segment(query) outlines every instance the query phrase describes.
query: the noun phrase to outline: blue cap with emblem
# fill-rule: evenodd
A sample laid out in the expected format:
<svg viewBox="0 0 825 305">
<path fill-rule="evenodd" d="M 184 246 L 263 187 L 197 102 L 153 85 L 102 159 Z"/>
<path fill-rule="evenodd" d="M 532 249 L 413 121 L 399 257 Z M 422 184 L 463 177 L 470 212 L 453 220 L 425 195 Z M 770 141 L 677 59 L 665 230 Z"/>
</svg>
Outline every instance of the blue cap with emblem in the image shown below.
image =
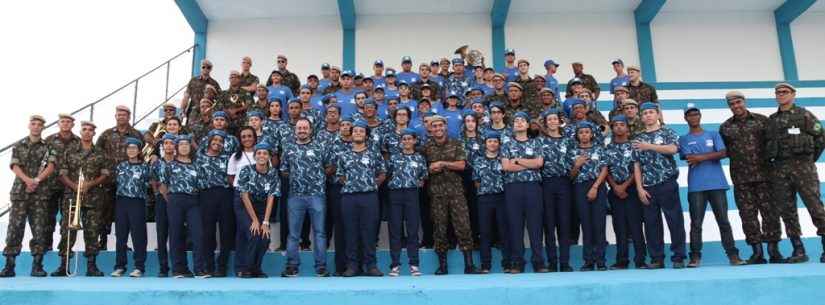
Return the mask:
<svg viewBox="0 0 825 305">
<path fill-rule="evenodd" d="M 263 120 L 265 117 L 264 113 L 260 111 L 256 110 L 249 112 L 247 115 L 248 118 L 257 117 Z"/>
<path fill-rule="evenodd" d="M 401 137 L 402 136 L 410 135 L 417 138 L 418 135 L 416 130 L 412 128 L 404 128 L 401 133 Z"/>
<path fill-rule="evenodd" d="M 510 55 L 515 55 L 515 50 L 511 48 L 506 48 L 504 54 L 505 56 Z"/>
<path fill-rule="evenodd" d="M 456 91 L 452 91 L 448 92 L 447 98 L 451 98 L 455 97 L 456 98 L 461 99 L 461 94 L 460 94 Z"/>
<path fill-rule="evenodd" d="M 207 135 L 207 138 L 211 140 L 212 138 L 216 136 L 220 136 L 223 140 L 224 139 L 227 137 L 227 133 L 225 131 L 216 129 L 213 129 L 209 131 Z"/>
<path fill-rule="evenodd" d="M 408 82 L 404 80 L 402 80 L 398 83 L 398 87 L 404 86 L 408 87 L 410 86 Z"/>
<path fill-rule="evenodd" d="M 385 77 L 395 77 L 396 75 L 396 73 L 394 69 L 387 69 L 385 72 Z"/>
<path fill-rule="evenodd" d="M 329 63 L 324 63 L 321 65 L 321 69 L 323 70 L 327 70 L 331 68 L 329 67 L 331 67 Z"/>
<path fill-rule="evenodd" d="M 583 100 L 576 98 L 571 98 L 567 100 L 564 102 L 569 104 L 571 109 L 577 106 L 586 106 L 586 102 Z"/>
<path fill-rule="evenodd" d="M 183 135 L 179 135 L 176 137 L 175 144 L 178 145 L 182 142 L 184 142 L 191 143 L 192 139 L 192 137 L 191 135 L 181 134 Z"/>
<path fill-rule="evenodd" d="M 684 113 L 686 116 L 689 112 L 694 111 L 701 113 L 699 108 L 693 103 L 688 103 L 684 109 Z"/>
<path fill-rule="evenodd" d="M 628 123 L 627 117 L 625 115 L 619 114 L 620 115 L 615 115 L 610 121 L 611 124 L 618 122 L 622 122 L 626 124 Z"/>
<path fill-rule="evenodd" d="M 374 66 L 379 66 L 383 67 L 384 65 L 383 60 L 379 59 L 378 59 L 374 61 Z"/>
<path fill-rule="evenodd" d="M 476 113 L 471 109 L 464 109 L 462 113 L 462 118 L 466 118 L 467 116 L 471 116 L 475 117 Z"/>
<path fill-rule="evenodd" d="M 217 111 L 213 113 L 212 116 L 213 119 L 218 118 L 222 118 L 226 119 L 227 117 L 227 116 L 226 112 L 222 111 Z"/>
<path fill-rule="evenodd" d="M 403 56 L 402 59 L 402 64 L 405 63 L 412 63 L 411 57 L 409 56 Z"/>
<path fill-rule="evenodd" d="M 529 121 L 529 116 L 526 112 L 522 111 L 519 111 L 514 114 L 514 119 L 521 118 L 527 121 Z"/>
<path fill-rule="evenodd" d="M 254 147 L 255 152 L 259 151 L 260 150 L 264 150 L 268 152 L 270 154 L 273 148 L 269 143 L 264 141 L 257 144 Z"/>
<path fill-rule="evenodd" d="M 641 111 L 653 109 L 654 110 L 658 110 L 658 106 L 655 103 L 651 102 L 645 102 L 641 104 L 640 109 Z"/>
<path fill-rule="evenodd" d="M 359 119 L 354 122 L 353 123 L 353 128 L 357 128 L 355 127 L 367 129 L 368 128 L 368 124 L 366 120 L 360 119 Z"/>
<path fill-rule="evenodd" d="M 552 59 L 549 59 L 544 62 L 544 67 L 549 67 L 551 65 L 558 67 L 560 65 Z"/>
<path fill-rule="evenodd" d="M 348 69 L 342 72 L 340 76 L 342 77 L 347 76 L 352 77 L 354 73 L 352 70 L 348 70 Z"/>
<path fill-rule="evenodd" d="M 464 60 L 461 58 L 453 58 L 452 60 L 452 64 L 455 65 L 459 65 L 457 64 L 464 65 Z"/>
<path fill-rule="evenodd" d="M 484 92 L 483 87 L 482 89 L 481 85 L 477 85 L 475 86 L 474 86 L 470 88 L 470 92 L 475 91 L 477 91 L 483 94 Z"/>
<path fill-rule="evenodd" d="M 493 130 L 486 130 L 483 135 L 485 139 L 499 139 L 500 141 L 501 136 L 500 132 Z"/>
<path fill-rule="evenodd" d="M 377 104 L 376 103 L 373 99 L 369 98 L 368 97 L 364 103 L 364 107 L 370 107 L 377 108 Z"/>
<path fill-rule="evenodd" d="M 143 146 L 141 141 L 139 139 L 132 137 L 127 137 L 125 141 L 127 145 L 134 145 L 138 147 L 139 148 Z"/>
<path fill-rule="evenodd" d="M 374 89 L 373 90 L 373 91 L 377 91 L 379 90 L 383 92 L 385 91 L 385 86 L 382 84 L 378 84 L 380 85 L 376 85 Z"/>
<path fill-rule="evenodd" d="M 345 122 L 353 123 L 354 122 L 354 118 L 350 115 L 346 115 L 342 117 L 341 120 L 342 123 Z"/>
</svg>

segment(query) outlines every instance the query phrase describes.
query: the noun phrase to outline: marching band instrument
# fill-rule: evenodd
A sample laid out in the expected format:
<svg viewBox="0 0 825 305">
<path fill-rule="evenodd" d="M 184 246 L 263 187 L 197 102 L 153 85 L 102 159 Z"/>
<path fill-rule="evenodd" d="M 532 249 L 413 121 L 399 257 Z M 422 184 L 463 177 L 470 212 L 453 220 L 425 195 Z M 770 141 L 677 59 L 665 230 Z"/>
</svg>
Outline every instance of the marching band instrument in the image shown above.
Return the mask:
<svg viewBox="0 0 825 305">
<path fill-rule="evenodd" d="M 468 45 L 464 45 L 455 50 L 454 53 L 460 55 L 462 59 L 466 61 L 468 66 L 478 67 L 479 66 L 484 66 L 484 56 L 482 52 L 476 49 L 470 50 Z"/>
<path fill-rule="evenodd" d="M 82 229 L 80 222 L 80 216 L 82 204 L 82 200 L 85 193 L 84 189 L 86 184 L 85 177 L 81 168 L 78 179 L 76 195 L 74 199 L 75 200 L 69 199 L 67 221 L 68 222 L 66 236 L 66 254 L 65 258 L 66 262 L 66 276 L 75 276 L 79 262 L 79 256 L 76 255 L 75 251 L 71 249 L 71 235 L 73 231 L 77 236 L 77 231 Z M 75 266 L 73 270 L 70 266 L 71 256 L 75 256 Z"/>
<path fill-rule="evenodd" d="M 154 152 L 155 148 L 154 143 L 146 143 L 142 150 L 142 155 L 145 162 L 149 162 Z M 161 134 L 166 132 L 166 127 L 165 122 L 162 120 L 157 123 L 155 130 L 152 134 L 152 138 L 156 141 Z"/>
</svg>

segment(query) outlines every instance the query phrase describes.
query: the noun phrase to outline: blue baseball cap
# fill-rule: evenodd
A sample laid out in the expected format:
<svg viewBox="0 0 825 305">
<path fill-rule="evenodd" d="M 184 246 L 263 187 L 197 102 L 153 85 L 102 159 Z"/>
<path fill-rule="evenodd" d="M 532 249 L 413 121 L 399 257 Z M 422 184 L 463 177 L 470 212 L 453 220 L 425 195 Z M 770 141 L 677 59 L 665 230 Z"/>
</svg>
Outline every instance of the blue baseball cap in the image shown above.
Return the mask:
<svg viewBox="0 0 825 305">
<path fill-rule="evenodd" d="M 464 60 L 461 58 L 456 58 L 452 59 L 452 64 L 455 65 L 459 64 L 464 65 Z"/>
<path fill-rule="evenodd" d="M 570 109 L 571 109 L 578 105 L 585 106 L 587 105 L 585 101 L 577 98 L 571 98 L 565 101 L 566 104 L 569 100 Z"/>
<path fill-rule="evenodd" d="M 587 128 L 593 130 L 594 128 L 593 124 L 588 121 L 581 121 L 576 125 L 576 129 L 577 131 L 580 129 Z"/>
<path fill-rule="evenodd" d="M 552 59 L 549 59 L 544 62 L 544 67 L 549 67 L 547 66 L 553 65 L 557 67 L 560 65 Z"/>
<path fill-rule="evenodd" d="M 403 56 L 401 62 L 402 60 L 402 64 L 405 63 L 412 63 L 412 60 L 410 56 Z"/>
<path fill-rule="evenodd" d="M 493 130 L 486 130 L 483 135 L 485 139 L 496 139 L 500 140 L 501 136 L 500 132 Z"/>
<path fill-rule="evenodd" d="M 561 112 L 559 108 L 553 107 L 554 108 L 550 108 L 542 112 L 542 118 L 545 118 L 550 115 L 555 115 L 560 116 L 561 114 Z"/>
<path fill-rule="evenodd" d="M 268 142 L 260 142 L 254 146 L 254 151 L 256 152 L 260 150 L 264 150 L 268 152 L 270 154 L 273 148 Z"/>
<path fill-rule="evenodd" d="M 334 94 L 330 93 L 325 95 L 324 95 L 322 99 L 322 102 L 327 102 L 331 99 L 337 97 Z"/>
<path fill-rule="evenodd" d="M 577 84 L 575 83 L 583 84 L 583 82 L 580 78 L 576 77 L 572 79 L 571 78 L 570 85 Z"/>
<path fill-rule="evenodd" d="M 376 108 L 377 108 L 377 105 L 375 101 L 370 98 L 367 98 L 365 102 L 364 101 L 364 106 L 365 108 L 369 106 Z"/>
<path fill-rule="evenodd" d="M 613 64 L 618 64 L 616 63 L 623 65 L 624 65 L 624 63 L 622 59 L 615 59 L 610 63 Z"/>
<path fill-rule="evenodd" d="M 405 86 L 409 87 L 410 86 L 408 82 L 404 80 L 403 80 L 399 82 L 398 85 L 399 89 L 401 86 Z"/>
<path fill-rule="evenodd" d="M 394 77 L 397 75 L 395 75 L 396 73 L 394 69 L 387 69 L 385 72 L 385 77 Z"/>
<path fill-rule="evenodd" d="M 640 105 L 640 110 L 642 111 L 651 109 L 658 110 L 658 106 L 655 103 L 651 102 L 647 101 L 649 102 L 645 102 Z"/>
<path fill-rule="evenodd" d="M 329 67 L 331 67 L 329 63 L 324 63 L 321 65 L 321 69 L 323 70 L 327 70 L 331 68 Z"/>
<path fill-rule="evenodd" d="M 207 135 L 207 138 L 211 140 L 214 136 L 219 136 L 223 139 L 225 139 L 227 137 L 227 133 L 225 131 L 216 129 L 213 129 L 209 131 Z"/>
<path fill-rule="evenodd" d="M 383 60 L 379 59 L 378 59 L 374 61 L 374 66 L 379 66 L 383 67 L 384 65 Z"/>
<path fill-rule="evenodd" d="M 522 118 L 527 121 L 529 121 L 529 116 L 526 112 L 522 111 L 519 111 L 514 114 L 514 119 L 518 118 Z"/>
<path fill-rule="evenodd" d="M 700 109 L 693 103 L 688 103 L 684 109 L 684 113 L 686 116 L 689 112 L 693 111 L 696 111 L 701 113 Z"/>
<path fill-rule="evenodd" d="M 161 140 L 163 142 L 164 142 L 168 140 L 174 142 L 176 141 L 176 136 L 170 133 L 165 133 Z"/>
<path fill-rule="evenodd" d="M 504 54 L 505 56 L 510 55 L 515 55 L 515 50 L 511 48 L 506 48 Z"/>
<path fill-rule="evenodd" d="M 461 94 L 460 94 L 456 91 L 450 91 L 447 96 L 447 98 L 455 97 L 459 99 L 461 99 Z"/>
<path fill-rule="evenodd" d="M 435 59 L 433 59 L 432 61 L 431 59 L 430 65 L 432 66 L 437 65 L 435 66 L 439 65 L 439 61 Z"/>
<path fill-rule="evenodd" d="M 248 118 L 257 117 L 261 119 L 264 119 L 265 117 L 264 113 L 260 111 L 256 110 L 248 113 L 247 116 Z"/>
<path fill-rule="evenodd" d="M 494 108 L 496 108 L 503 112 L 505 110 L 505 106 L 500 102 L 496 101 L 496 102 L 491 103 L 489 107 L 491 111 Z"/>
<path fill-rule="evenodd" d="M 469 109 L 464 109 L 462 113 L 462 118 L 466 118 L 468 116 L 474 116 L 475 118 L 476 113 L 471 109 L 467 108 Z"/>
<path fill-rule="evenodd" d="M 379 84 L 374 87 L 373 91 L 376 91 L 381 90 L 383 93 L 385 90 L 385 86 L 383 84 Z"/>
<path fill-rule="evenodd" d="M 181 134 L 183 135 L 178 135 L 175 140 L 175 144 L 177 145 L 184 141 L 190 143 L 192 142 L 192 137 L 191 135 Z"/>
<path fill-rule="evenodd" d="M 366 120 L 360 119 L 359 119 L 354 122 L 353 123 L 353 128 L 359 127 L 362 128 L 366 129 L 368 128 L 368 124 Z"/>
<path fill-rule="evenodd" d="M 217 111 L 213 113 L 212 116 L 213 119 L 220 117 L 226 119 L 227 117 L 227 116 L 226 112 L 222 111 Z"/>
<path fill-rule="evenodd" d="M 301 102 L 298 98 L 293 98 L 288 101 L 287 106 L 294 103 L 298 103 L 300 106 Z"/>
<path fill-rule="evenodd" d="M 350 115 L 346 115 L 342 117 L 341 120 L 342 123 L 345 122 L 353 123 L 354 122 L 354 118 Z"/>
<path fill-rule="evenodd" d="M 626 124 L 628 123 L 628 120 L 626 116 L 621 114 L 617 115 L 615 115 L 610 121 L 611 124 L 617 122 L 622 122 Z"/>
<path fill-rule="evenodd" d="M 474 86 L 470 88 L 469 87 L 469 92 L 476 91 L 478 91 L 482 93 L 483 95 L 484 91 L 483 88 L 479 85 L 475 85 L 477 86 Z"/>
<path fill-rule="evenodd" d="M 139 148 L 143 146 L 141 141 L 139 139 L 132 137 L 127 137 L 125 141 L 127 145 L 135 145 Z"/>
<path fill-rule="evenodd" d="M 404 128 L 401 133 L 401 136 L 410 135 L 417 138 L 418 136 L 417 132 L 415 129 L 411 128 Z"/>
<path fill-rule="evenodd" d="M 354 74 L 355 73 L 351 70 L 346 70 L 342 71 L 342 72 L 340 76 L 342 76 L 340 77 L 348 76 L 352 77 Z"/>
</svg>

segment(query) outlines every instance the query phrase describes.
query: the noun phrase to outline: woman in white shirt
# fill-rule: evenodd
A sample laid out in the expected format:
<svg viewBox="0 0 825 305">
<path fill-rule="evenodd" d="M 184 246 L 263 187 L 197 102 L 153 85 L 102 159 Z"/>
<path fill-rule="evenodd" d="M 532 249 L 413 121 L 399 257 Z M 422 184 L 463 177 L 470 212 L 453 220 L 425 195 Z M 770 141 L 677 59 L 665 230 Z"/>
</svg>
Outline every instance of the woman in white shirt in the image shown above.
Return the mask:
<svg viewBox="0 0 825 305">
<path fill-rule="evenodd" d="M 246 126 L 241 128 L 240 133 L 240 138 L 241 148 L 237 152 L 230 156 L 227 168 L 227 173 L 231 182 L 234 191 L 233 198 L 233 206 L 236 218 L 241 217 L 247 217 L 246 211 L 243 203 L 240 198 L 240 193 L 238 190 L 238 185 L 237 176 L 243 167 L 255 164 L 254 153 L 254 147 L 257 141 L 257 135 L 255 131 L 252 127 Z M 243 271 L 241 266 L 246 266 L 244 251 L 238 251 L 238 249 L 245 249 L 245 242 L 241 236 L 240 232 L 246 228 L 236 228 L 235 243 L 235 259 L 234 264 L 236 275 Z M 239 219 L 236 223 L 242 223 Z"/>
</svg>

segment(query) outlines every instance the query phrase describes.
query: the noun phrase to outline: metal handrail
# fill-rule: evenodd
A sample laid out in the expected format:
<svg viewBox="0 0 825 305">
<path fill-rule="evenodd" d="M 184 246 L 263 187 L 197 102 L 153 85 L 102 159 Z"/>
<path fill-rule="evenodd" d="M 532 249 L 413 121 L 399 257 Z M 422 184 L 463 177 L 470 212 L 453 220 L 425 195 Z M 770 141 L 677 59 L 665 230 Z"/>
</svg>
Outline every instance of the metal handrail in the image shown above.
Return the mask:
<svg viewBox="0 0 825 305">
<path fill-rule="evenodd" d="M 187 87 L 185 85 L 176 90 L 173 94 L 169 95 L 169 83 L 170 63 L 181 56 L 192 51 L 197 45 L 197 43 L 180 52 L 158 65 L 100 98 L 70 113 L 73 116 L 87 109 L 90 109 L 90 121 L 94 116 L 94 106 L 126 88 L 132 85 L 134 86 L 132 124 L 133 126 L 141 122 Z M 137 113 L 138 84 L 141 79 L 163 67 L 166 67 L 166 74 L 165 97 L 163 101 L 138 118 Z M 16 140 L 0 149 L 0 154 L 4 153 L 13 147 L 20 140 Z M 0 211 L 0 218 L 10 212 L 11 206 L 12 205 L 9 205 Z M 56 124 L 60 120 L 56 120 L 44 126 L 44 130 Z"/>
</svg>

